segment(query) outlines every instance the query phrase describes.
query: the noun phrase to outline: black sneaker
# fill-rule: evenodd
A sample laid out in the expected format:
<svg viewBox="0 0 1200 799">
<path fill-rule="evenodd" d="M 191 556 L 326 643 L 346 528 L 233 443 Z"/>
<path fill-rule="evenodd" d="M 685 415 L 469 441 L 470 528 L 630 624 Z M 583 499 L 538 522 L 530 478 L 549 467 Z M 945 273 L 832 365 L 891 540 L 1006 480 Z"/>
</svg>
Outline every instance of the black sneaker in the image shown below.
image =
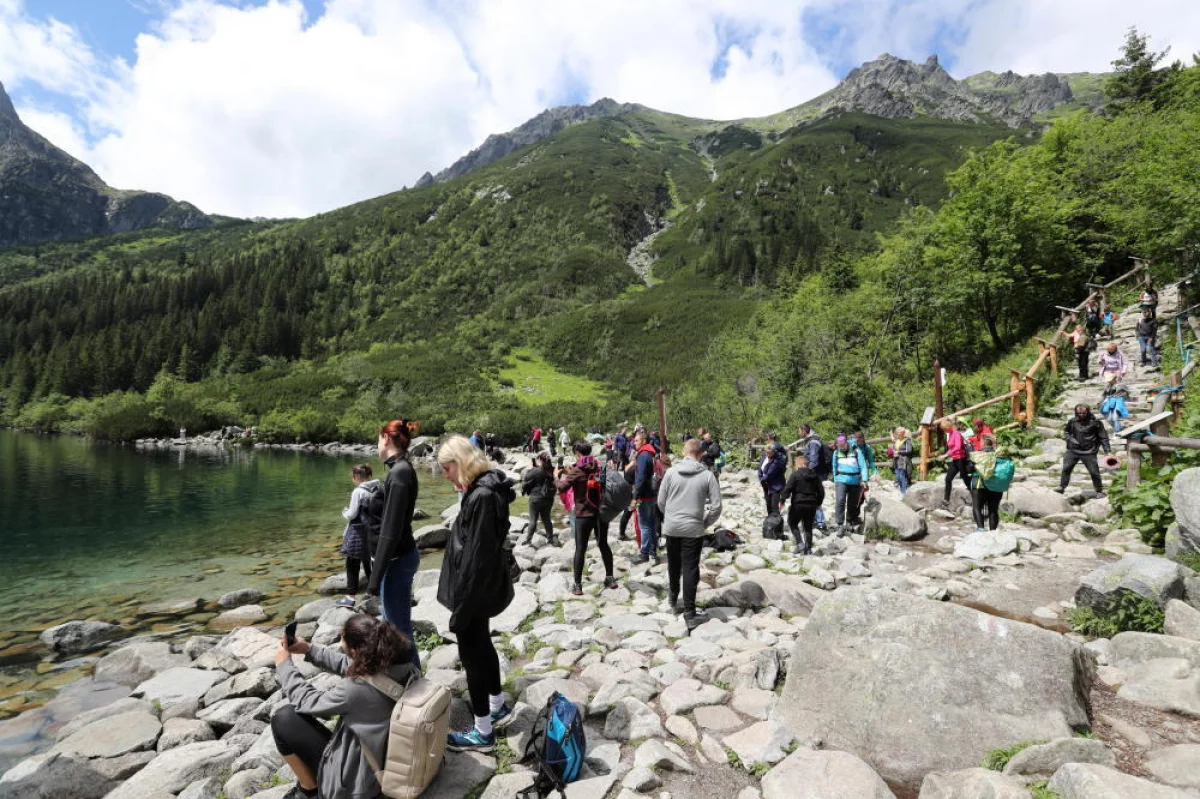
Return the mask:
<svg viewBox="0 0 1200 799">
<path fill-rule="evenodd" d="M 683 607 L 678 597 L 668 597 L 669 605 L 673 613 L 677 615 L 683 613 Z"/>
<path fill-rule="evenodd" d="M 643 564 L 649 562 L 650 558 L 643 553 L 639 553 L 631 559 L 631 564 L 637 565 L 638 564 Z"/>
<path fill-rule="evenodd" d="M 583 592 L 582 588 L 580 584 L 576 583 L 572 589 L 572 594 L 576 596 L 582 596 Z"/>
<path fill-rule="evenodd" d="M 615 589 L 619 587 L 619 583 L 615 577 L 610 575 L 605 578 L 604 583 L 604 587 L 607 591 L 607 589 Z"/>
<path fill-rule="evenodd" d="M 711 619 L 706 613 L 697 612 L 690 615 L 685 615 L 684 620 L 688 630 L 689 634 L 697 628 Z"/>
<path fill-rule="evenodd" d="M 652 567 L 658 567 L 660 562 L 657 554 L 650 556 L 650 562 Z"/>
<path fill-rule="evenodd" d="M 1052 489 L 1055 492 L 1061 494 L 1065 493 L 1065 487 L 1056 487 Z"/>
</svg>

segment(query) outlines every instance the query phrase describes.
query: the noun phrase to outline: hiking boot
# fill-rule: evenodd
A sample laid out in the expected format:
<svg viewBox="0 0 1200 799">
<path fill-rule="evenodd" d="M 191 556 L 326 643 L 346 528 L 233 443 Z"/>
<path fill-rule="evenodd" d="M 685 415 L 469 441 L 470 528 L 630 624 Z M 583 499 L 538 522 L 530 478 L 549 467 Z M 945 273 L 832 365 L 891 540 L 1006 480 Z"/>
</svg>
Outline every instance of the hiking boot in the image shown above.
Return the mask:
<svg viewBox="0 0 1200 799">
<path fill-rule="evenodd" d="M 640 552 L 631 559 L 631 564 L 635 565 L 642 564 L 649 562 L 650 558 L 645 554 Z"/>
<path fill-rule="evenodd" d="M 659 566 L 660 562 L 659 558 L 657 554 L 650 556 L 650 561 L 651 567 L 655 567 Z"/>
<path fill-rule="evenodd" d="M 605 589 L 615 589 L 619 587 L 619 583 L 615 577 L 610 575 L 605 578 L 603 585 Z"/>
<path fill-rule="evenodd" d="M 798 555 L 802 555 L 806 554 L 804 545 L 799 544 L 795 544 L 793 548 L 793 554 Z"/>
<path fill-rule="evenodd" d="M 710 620 L 709 614 L 698 612 L 685 615 L 684 620 L 688 630 L 689 634 L 703 624 Z"/>
<path fill-rule="evenodd" d="M 1107 494 L 1103 491 L 1096 491 L 1095 494 L 1095 498 L 1105 498 Z"/>
<path fill-rule="evenodd" d="M 583 596 L 583 591 L 581 585 L 577 583 L 572 586 L 572 594 L 576 596 Z"/>
<path fill-rule="evenodd" d="M 562 547 L 560 541 L 558 537 L 553 535 L 549 537 L 549 545 L 556 548 Z"/>
<path fill-rule="evenodd" d="M 485 735 L 473 727 L 467 732 L 452 732 L 447 735 L 446 750 L 454 752 L 473 751 L 489 753 L 495 750 L 495 734 Z"/>
<path fill-rule="evenodd" d="M 1065 492 L 1065 487 L 1060 486 L 1052 489 L 1053 491 L 1057 493 L 1062 494 Z"/>
<path fill-rule="evenodd" d="M 678 615 L 683 612 L 683 607 L 678 597 L 676 596 L 668 596 L 668 604 L 672 613 Z"/>
<path fill-rule="evenodd" d="M 490 713 L 494 729 L 503 728 L 512 722 L 515 718 L 513 709 L 506 701 L 501 708 Z"/>
</svg>

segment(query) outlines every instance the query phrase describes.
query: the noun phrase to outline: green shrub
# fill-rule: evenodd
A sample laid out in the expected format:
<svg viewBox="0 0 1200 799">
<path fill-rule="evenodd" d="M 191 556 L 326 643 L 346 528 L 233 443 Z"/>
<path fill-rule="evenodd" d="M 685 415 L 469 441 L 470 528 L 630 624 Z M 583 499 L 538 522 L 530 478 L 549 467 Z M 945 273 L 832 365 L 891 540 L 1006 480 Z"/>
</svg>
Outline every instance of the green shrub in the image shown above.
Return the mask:
<svg viewBox="0 0 1200 799">
<path fill-rule="evenodd" d="M 1088 608 L 1077 608 L 1071 611 L 1069 618 L 1072 629 L 1081 634 L 1099 638 L 1110 638 L 1120 632 L 1133 631 L 1159 633 L 1163 632 L 1164 612 L 1155 600 L 1129 591 L 1121 590 L 1112 595 L 1104 606 L 1098 609 Z"/>
</svg>

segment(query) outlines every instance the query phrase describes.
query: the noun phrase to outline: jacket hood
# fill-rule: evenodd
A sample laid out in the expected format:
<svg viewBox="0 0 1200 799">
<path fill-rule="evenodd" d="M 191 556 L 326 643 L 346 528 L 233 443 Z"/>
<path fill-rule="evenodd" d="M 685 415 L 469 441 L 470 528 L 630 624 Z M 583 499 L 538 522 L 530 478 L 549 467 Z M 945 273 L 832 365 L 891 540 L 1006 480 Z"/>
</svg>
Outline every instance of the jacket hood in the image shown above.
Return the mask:
<svg viewBox="0 0 1200 799">
<path fill-rule="evenodd" d="M 688 458 L 683 458 L 675 463 L 674 468 L 678 473 L 684 476 L 689 476 L 708 471 L 706 467 L 698 461 Z"/>
<path fill-rule="evenodd" d="M 475 487 L 486 488 L 503 497 L 508 503 L 512 503 L 516 498 L 513 483 L 503 471 L 493 469 L 486 472 L 475 480 Z"/>
<path fill-rule="evenodd" d="M 359 487 L 370 490 L 380 487 L 382 484 L 381 480 L 377 479 L 372 479 L 363 482 Z"/>
</svg>

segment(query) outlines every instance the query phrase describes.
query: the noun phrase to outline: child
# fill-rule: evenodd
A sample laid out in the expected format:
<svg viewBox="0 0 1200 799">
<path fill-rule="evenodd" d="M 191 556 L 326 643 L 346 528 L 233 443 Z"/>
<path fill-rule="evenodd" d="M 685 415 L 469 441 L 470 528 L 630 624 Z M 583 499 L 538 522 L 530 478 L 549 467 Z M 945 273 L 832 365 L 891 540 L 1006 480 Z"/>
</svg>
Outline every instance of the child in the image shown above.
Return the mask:
<svg viewBox="0 0 1200 799">
<path fill-rule="evenodd" d="M 375 493 L 383 490 L 381 482 L 372 478 L 372 468 L 365 463 L 352 467 L 351 478 L 356 486 L 352 492 L 349 506 L 342 511 L 342 515 L 348 522 L 344 531 L 340 553 L 346 557 L 347 595 L 336 603 L 340 607 L 353 608 L 356 604 L 356 596 L 358 592 L 360 565 L 369 581 L 371 574 L 371 559 L 368 546 L 369 538 L 368 508 Z"/>
<path fill-rule="evenodd" d="M 1102 416 L 1109 420 L 1115 434 L 1120 432 L 1122 425 L 1122 420 L 1129 417 L 1126 402 L 1128 391 L 1124 384 L 1118 381 L 1115 375 L 1109 375 L 1109 380 L 1100 409 Z"/>
<path fill-rule="evenodd" d="M 1110 309 L 1106 309 L 1102 316 L 1102 335 L 1110 339 L 1113 337 L 1113 324 L 1119 317 Z"/>
</svg>

